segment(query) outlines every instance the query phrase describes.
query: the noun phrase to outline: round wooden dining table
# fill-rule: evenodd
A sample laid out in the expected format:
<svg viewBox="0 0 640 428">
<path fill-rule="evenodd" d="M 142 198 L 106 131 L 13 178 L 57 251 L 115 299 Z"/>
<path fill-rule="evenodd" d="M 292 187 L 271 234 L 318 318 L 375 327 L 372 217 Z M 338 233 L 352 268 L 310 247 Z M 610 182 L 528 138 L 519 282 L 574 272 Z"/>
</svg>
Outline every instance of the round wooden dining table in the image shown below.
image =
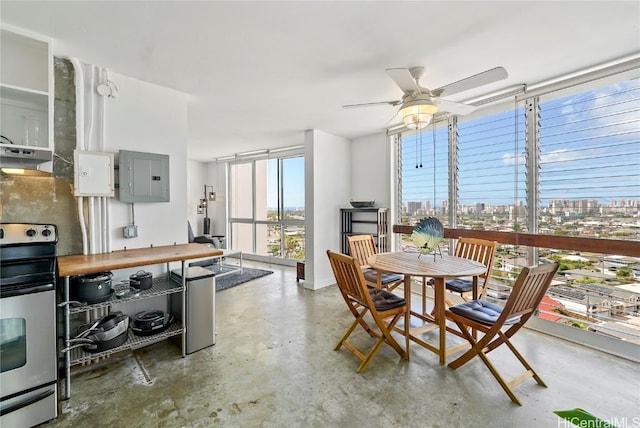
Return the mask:
<svg viewBox="0 0 640 428">
<path fill-rule="evenodd" d="M 409 339 L 438 354 L 440 364 L 445 364 L 447 355 L 446 340 L 445 297 L 446 290 L 445 285 L 446 279 L 458 277 L 474 277 L 474 284 L 477 284 L 477 276 L 483 273 L 487 268 L 482 264 L 468 259 L 453 256 L 436 254 L 423 255 L 418 252 L 389 252 L 372 255 L 367 259 L 371 267 L 380 271 L 404 275 L 404 296 L 410 312 L 407 322 L 409 323 Z M 411 277 L 433 278 L 435 282 L 434 287 L 434 307 L 433 316 L 411 310 Z M 439 331 L 439 343 L 437 347 L 417 336 L 434 329 L 434 325 Z M 410 324 L 411 317 L 416 317 L 425 322 L 434 323 L 430 325 L 425 324 L 413 329 Z"/>
</svg>

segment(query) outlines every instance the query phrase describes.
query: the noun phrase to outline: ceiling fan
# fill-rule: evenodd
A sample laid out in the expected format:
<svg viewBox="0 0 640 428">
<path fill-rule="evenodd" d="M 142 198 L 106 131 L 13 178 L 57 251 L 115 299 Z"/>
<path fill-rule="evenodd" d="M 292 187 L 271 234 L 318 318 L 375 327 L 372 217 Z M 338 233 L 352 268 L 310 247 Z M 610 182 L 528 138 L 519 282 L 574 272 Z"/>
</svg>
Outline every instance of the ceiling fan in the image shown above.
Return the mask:
<svg viewBox="0 0 640 428">
<path fill-rule="evenodd" d="M 398 114 L 403 120 L 405 125 L 411 129 L 420 129 L 426 127 L 435 113 L 440 112 L 446 112 L 458 115 L 466 115 L 475 110 L 475 106 L 447 100 L 442 97 L 469 90 L 507 78 L 508 72 L 502 67 L 496 67 L 438 88 L 430 90 L 421 86 L 419 82 L 424 74 L 424 67 L 413 67 L 409 68 L 390 68 L 385 71 L 404 92 L 402 99 L 398 100 L 367 103 L 344 105 L 343 108 L 352 108 L 386 104 L 400 107 Z"/>
</svg>

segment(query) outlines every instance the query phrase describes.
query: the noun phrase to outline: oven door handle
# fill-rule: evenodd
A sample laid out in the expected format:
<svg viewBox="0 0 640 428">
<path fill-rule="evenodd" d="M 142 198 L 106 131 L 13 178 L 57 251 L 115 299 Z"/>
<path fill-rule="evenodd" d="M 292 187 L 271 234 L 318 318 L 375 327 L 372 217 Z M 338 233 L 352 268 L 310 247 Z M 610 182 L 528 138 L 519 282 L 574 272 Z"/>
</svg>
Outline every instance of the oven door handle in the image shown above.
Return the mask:
<svg viewBox="0 0 640 428">
<path fill-rule="evenodd" d="M 29 397 L 23 401 L 16 403 L 5 408 L 0 408 L 0 417 L 11 413 L 33 404 L 46 398 L 54 394 L 55 392 L 55 388 L 51 389 Z"/>
<path fill-rule="evenodd" d="M 0 297 L 5 298 L 19 296 L 34 293 L 44 292 L 55 289 L 55 285 L 51 282 L 40 284 L 33 284 L 28 286 L 20 285 L 14 285 L 4 284 L 0 289 Z"/>
</svg>

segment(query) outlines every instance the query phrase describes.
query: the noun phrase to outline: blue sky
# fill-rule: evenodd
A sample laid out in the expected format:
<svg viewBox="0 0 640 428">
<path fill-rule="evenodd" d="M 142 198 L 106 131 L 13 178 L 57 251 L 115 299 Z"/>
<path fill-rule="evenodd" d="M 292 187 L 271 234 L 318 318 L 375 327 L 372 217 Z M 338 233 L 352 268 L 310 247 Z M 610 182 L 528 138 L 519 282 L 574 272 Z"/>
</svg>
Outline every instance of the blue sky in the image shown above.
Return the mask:
<svg viewBox="0 0 640 428">
<path fill-rule="evenodd" d="M 283 163 L 284 202 L 284 208 L 297 208 L 304 207 L 304 188 L 305 184 L 304 169 L 304 157 L 295 157 L 293 158 L 284 158 Z M 275 210 L 278 205 L 278 196 L 277 192 L 278 186 L 278 164 L 277 159 L 270 159 L 268 165 L 268 207 Z"/>
</svg>

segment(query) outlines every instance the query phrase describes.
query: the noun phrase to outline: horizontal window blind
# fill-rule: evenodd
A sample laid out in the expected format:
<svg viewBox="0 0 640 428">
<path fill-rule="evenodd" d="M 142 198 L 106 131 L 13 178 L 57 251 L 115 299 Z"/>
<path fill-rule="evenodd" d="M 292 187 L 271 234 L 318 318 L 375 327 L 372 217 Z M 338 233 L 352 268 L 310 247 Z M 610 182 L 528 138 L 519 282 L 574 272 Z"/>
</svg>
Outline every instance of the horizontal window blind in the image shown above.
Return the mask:
<svg viewBox="0 0 640 428">
<path fill-rule="evenodd" d="M 418 219 L 428 216 L 437 216 L 446 227 L 448 223 L 448 138 L 447 127 L 444 123 L 435 125 L 435 135 L 434 131 L 434 125 L 427 127 L 420 132 L 409 134 L 402 134 L 401 145 L 402 154 L 401 175 L 402 179 L 401 186 L 402 215 L 403 223 L 410 223 L 409 218 Z"/>
<path fill-rule="evenodd" d="M 525 151 L 525 125 L 524 108 L 514 109 L 470 120 L 459 118 L 457 130 L 458 184 L 458 201 L 457 222 L 459 227 L 467 227 L 484 230 L 519 231 L 526 231 L 526 174 Z"/>
<path fill-rule="evenodd" d="M 556 223 L 583 218 L 596 220 L 600 217 L 630 217 L 637 212 L 640 201 L 640 79 L 635 78 L 599 87 L 583 89 L 573 87 L 570 94 L 559 92 L 541 97 L 539 103 L 540 164 L 540 188 L 541 216 L 549 215 L 549 220 Z M 586 235 L 606 238 L 594 229 Z M 637 231 L 628 237 L 635 240 L 640 237 Z M 625 236 L 615 235 L 619 240 Z M 575 230 L 582 235 L 586 232 Z"/>
</svg>

